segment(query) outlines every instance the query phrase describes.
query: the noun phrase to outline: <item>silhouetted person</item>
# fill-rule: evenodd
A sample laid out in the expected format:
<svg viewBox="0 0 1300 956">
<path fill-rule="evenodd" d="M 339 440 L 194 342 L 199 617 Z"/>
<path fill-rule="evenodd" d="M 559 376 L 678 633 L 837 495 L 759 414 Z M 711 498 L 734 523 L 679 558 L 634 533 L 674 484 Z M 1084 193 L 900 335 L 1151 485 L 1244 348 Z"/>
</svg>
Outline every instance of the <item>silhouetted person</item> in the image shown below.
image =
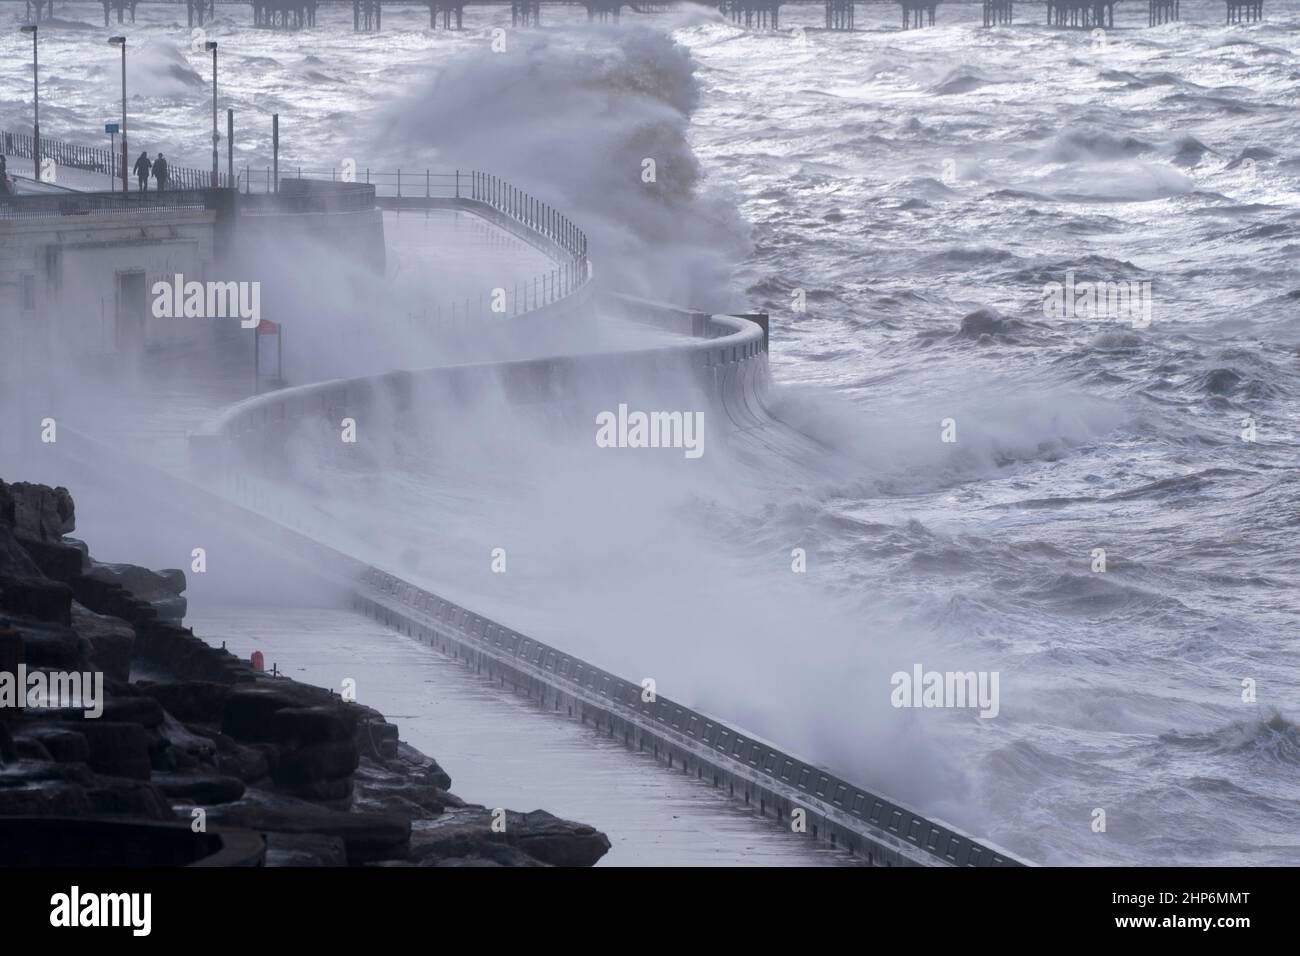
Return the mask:
<svg viewBox="0 0 1300 956">
<path fill-rule="evenodd" d="M 166 190 L 168 183 L 168 165 L 161 151 L 153 162 L 153 175 L 157 183 L 157 189 L 160 191 Z"/>
<path fill-rule="evenodd" d="M 139 191 L 144 192 L 148 190 L 148 181 L 152 167 L 146 151 L 143 151 L 137 159 L 133 168 L 138 181 Z"/>
<path fill-rule="evenodd" d="M 7 162 L 5 156 L 0 155 L 0 195 L 9 195 L 11 192 L 7 171 Z"/>
</svg>

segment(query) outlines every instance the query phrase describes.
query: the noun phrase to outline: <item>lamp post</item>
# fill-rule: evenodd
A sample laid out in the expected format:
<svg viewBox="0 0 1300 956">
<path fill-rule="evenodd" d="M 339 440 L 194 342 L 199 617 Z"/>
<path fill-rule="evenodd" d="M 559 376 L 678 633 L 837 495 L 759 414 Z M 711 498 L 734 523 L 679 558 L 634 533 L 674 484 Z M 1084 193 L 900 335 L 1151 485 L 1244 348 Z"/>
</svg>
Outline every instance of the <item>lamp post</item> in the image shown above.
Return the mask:
<svg viewBox="0 0 1300 956">
<path fill-rule="evenodd" d="M 121 130 L 122 144 L 122 156 L 121 171 L 122 187 L 124 194 L 128 192 L 128 178 L 127 174 L 128 166 L 127 105 L 126 54 L 127 45 L 125 36 L 109 37 L 108 44 L 121 47 L 122 106 Z"/>
<path fill-rule="evenodd" d="M 204 48 L 212 52 L 213 90 L 212 113 L 212 188 L 219 189 L 219 163 L 218 142 L 219 144 L 217 101 L 217 55 L 218 43 L 214 41 L 207 41 Z"/>
<path fill-rule="evenodd" d="M 38 34 L 38 27 L 34 25 L 25 25 L 19 28 L 22 33 L 31 33 L 33 44 L 33 78 L 34 100 L 33 150 L 34 178 L 41 181 L 41 147 L 39 125 L 39 90 L 38 67 L 38 50 L 37 46 Z"/>
</svg>

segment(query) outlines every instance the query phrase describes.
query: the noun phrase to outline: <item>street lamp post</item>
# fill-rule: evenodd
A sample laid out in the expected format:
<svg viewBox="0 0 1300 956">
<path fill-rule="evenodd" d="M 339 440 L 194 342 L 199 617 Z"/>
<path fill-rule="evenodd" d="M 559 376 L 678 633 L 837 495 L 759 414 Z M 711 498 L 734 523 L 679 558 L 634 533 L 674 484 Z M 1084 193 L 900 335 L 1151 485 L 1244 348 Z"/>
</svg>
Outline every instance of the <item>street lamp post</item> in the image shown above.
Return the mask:
<svg viewBox="0 0 1300 956">
<path fill-rule="evenodd" d="M 212 115 L 212 188 L 219 189 L 219 163 L 218 142 L 219 144 L 217 101 L 217 55 L 218 43 L 214 41 L 207 41 L 204 48 L 212 52 L 213 90 Z"/>
<path fill-rule="evenodd" d="M 38 34 L 38 27 L 34 25 L 25 25 L 20 28 L 21 32 L 31 33 L 33 44 L 33 78 L 34 100 L 33 148 L 34 178 L 39 181 L 41 177 L 41 146 L 39 124 L 39 90 L 38 67 L 38 50 L 37 46 Z"/>
<path fill-rule="evenodd" d="M 128 166 L 127 105 L 126 52 L 126 36 L 115 36 L 108 39 L 109 44 L 121 47 L 122 106 L 121 130 L 122 146 L 121 180 L 124 194 L 128 193 L 128 178 L 127 174 Z"/>
</svg>

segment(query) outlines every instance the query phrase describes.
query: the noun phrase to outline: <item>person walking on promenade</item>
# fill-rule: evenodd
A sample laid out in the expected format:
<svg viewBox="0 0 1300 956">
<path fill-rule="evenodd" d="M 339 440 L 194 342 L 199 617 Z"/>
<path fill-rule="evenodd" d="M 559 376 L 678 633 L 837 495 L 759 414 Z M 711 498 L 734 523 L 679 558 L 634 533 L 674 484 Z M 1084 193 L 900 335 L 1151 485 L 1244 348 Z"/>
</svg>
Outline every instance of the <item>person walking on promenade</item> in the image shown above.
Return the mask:
<svg viewBox="0 0 1300 956">
<path fill-rule="evenodd" d="M 162 191 L 167 188 L 168 180 L 168 165 L 163 155 L 160 151 L 153 163 L 153 175 L 157 183 L 157 190 Z"/>
<path fill-rule="evenodd" d="M 151 164 L 146 151 L 143 151 L 137 159 L 134 165 L 134 172 L 137 178 L 139 191 L 143 192 L 147 192 L 148 186 L 148 181 L 151 169 Z"/>
</svg>

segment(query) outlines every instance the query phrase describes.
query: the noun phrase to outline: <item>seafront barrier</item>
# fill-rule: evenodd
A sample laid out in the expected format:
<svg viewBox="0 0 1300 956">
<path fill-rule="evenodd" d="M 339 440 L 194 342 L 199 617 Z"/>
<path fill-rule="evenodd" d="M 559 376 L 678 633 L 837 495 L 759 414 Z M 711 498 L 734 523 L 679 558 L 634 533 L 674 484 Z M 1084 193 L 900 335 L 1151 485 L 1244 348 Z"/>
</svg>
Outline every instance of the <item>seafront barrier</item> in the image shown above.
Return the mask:
<svg viewBox="0 0 1300 956">
<path fill-rule="evenodd" d="M 475 671 L 527 695 L 545 709 L 565 712 L 682 772 L 709 782 L 787 827 L 799 819 L 807 836 L 847 850 L 876 865 L 1020 866 L 1010 853 L 858 786 L 715 717 L 691 709 L 660 695 L 646 701 L 642 687 L 483 617 L 378 568 L 367 566 L 286 530 L 300 548 L 322 550 L 320 561 L 350 581 L 356 609 L 461 661 Z M 314 420 L 329 424 L 381 408 L 384 415 L 426 414 L 431 391 L 464 401 L 476 394 L 502 394 L 521 404 L 563 403 L 580 382 L 605 381 L 626 389 L 631 381 L 658 376 L 668 369 L 687 370 L 735 433 L 771 425 L 763 402 L 768 383 L 766 320 L 707 314 L 621 296 L 604 303 L 630 317 L 682 335 L 680 344 L 638 350 L 405 372 L 291 388 L 243 401 L 190 437 L 201 472 L 216 477 L 213 489 L 256 510 L 267 489 L 255 470 L 269 460 L 274 464 L 261 475 L 283 473 L 273 462 L 289 436 Z"/>
</svg>

